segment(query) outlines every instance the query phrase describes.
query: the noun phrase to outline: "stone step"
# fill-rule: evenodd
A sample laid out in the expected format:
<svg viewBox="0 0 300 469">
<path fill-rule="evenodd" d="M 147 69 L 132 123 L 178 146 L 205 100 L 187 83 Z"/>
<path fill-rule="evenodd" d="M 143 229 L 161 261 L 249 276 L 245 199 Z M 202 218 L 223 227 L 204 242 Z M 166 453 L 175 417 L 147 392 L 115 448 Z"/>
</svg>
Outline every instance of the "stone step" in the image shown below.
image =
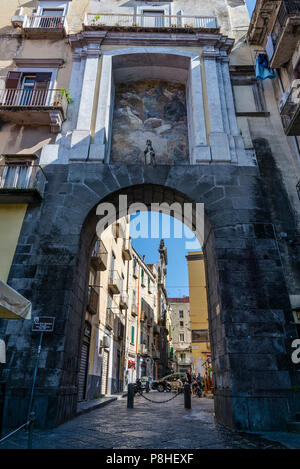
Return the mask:
<svg viewBox="0 0 300 469">
<path fill-rule="evenodd" d="M 296 422 L 300 422 L 300 412 L 297 412 L 296 415 Z"/>
<path fill-rule="evenodd" d="M 288 431 L 293 433 L 297 433 L 300 434 L 300 422 L 296 421 L 291 421 L 287 423 Z"/>
</svg>

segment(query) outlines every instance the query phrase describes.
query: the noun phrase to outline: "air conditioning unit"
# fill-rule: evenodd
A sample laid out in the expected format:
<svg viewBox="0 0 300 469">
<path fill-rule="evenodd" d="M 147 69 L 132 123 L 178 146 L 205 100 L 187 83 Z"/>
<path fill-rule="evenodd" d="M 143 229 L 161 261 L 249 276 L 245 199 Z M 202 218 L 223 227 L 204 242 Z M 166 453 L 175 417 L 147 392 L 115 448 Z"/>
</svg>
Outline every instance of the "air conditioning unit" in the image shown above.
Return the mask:
<svg viewBox="0 0 300 469">
<path fill-rule="evenodd" d="M 101 348 L 109 348 L 110 346 L 109 337 L 105 336 L 104 336 L 101 342 Z"/>
<path fill-rule="evenodd" d="M 11 19 L 12 24 L 14 28 L 18 27 L 22 27 L 23 23 L 24 23 L 25 17 L 23 14 L 23 7 L 21 7 L 18 12 L 18 14 L 14 15 Z"/>
</svg>

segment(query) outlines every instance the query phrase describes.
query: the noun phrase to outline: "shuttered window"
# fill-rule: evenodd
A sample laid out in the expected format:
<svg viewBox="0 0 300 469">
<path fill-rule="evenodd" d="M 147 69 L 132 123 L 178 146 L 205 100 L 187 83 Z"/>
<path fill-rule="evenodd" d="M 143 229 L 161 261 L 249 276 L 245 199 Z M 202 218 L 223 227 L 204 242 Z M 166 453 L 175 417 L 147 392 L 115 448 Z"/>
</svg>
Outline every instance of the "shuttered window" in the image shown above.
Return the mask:
<svg viewBox="0 0 300 469">
<path fill-rule="evenodd" d="M 7 75 L 5 85 L 6 89 L 14 89 L 18 88 L 22 73 L 21 72 L 9 71 Z"/>
<path fill-rule="evenodd" d="M 135 327 L 133 325 L 131 328 L 131 344 L 134 344 L 135 331 Z"/>
</svg>

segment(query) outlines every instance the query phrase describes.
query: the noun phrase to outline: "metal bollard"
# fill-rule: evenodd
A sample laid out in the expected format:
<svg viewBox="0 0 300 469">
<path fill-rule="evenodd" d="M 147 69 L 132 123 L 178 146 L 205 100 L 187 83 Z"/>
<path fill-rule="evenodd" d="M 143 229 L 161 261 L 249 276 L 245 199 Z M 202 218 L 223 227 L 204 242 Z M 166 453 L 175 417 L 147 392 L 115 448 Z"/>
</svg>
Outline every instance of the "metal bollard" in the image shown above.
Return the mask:
<svg viewBox="0 0 300 469">
<path fill-rule="evenodd" d="M 134 408 L 134 389 L 135 385 L 133 383 L 129 383 L 131 384 L 128 384 L 127 404 L 127 408 Z"/>
<path fill-rule="evenodd" d="M 191 409 L 191 391 L 190 384 L 186 383 L 184 386 L 184 405 L 185 409 Z"/>
</svg>

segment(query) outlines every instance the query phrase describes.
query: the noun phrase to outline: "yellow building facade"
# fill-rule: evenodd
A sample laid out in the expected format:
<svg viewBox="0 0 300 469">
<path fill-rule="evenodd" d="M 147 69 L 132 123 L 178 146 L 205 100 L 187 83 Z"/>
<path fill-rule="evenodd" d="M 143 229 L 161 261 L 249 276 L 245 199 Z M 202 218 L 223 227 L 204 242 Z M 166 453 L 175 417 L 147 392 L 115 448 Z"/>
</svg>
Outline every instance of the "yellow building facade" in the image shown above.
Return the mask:
<svg viewBox="0 0 300 469">
<path fill-rule="evenodd" d="M 188 266 L 189 290 L 190 306 L 190 322 L 192 346 L 192 372 L 199 373 L 203 376 L 205 375 L 211 360 L 210 361 L 211 355 L 209 337 L 208 308 L 207 302 L 205 269 L 204 258 L 202 251 L 196 251 L 192 252 L 188 252 L 187 258 Z"/>
</svg>

